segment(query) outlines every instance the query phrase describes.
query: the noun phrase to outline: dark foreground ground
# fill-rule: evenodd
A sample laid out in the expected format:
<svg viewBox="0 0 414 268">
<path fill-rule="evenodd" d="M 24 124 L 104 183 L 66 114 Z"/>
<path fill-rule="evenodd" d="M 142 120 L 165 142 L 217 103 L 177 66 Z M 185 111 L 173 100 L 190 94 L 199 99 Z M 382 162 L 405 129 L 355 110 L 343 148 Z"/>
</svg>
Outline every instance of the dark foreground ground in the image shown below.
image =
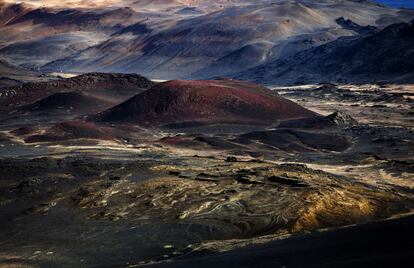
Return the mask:
<svg viewBox="0 0 414 268">
<path fill-rule="evenodd" d="M 53 94 L 33 103 L 20 88 L 7 89 L 2 96 L 5 103 L 15 104 L 16 97 L 25 103 L 17 107 L 5 105 L 0 113 L 0 268 L 79 267 L 287 267 L 408 267 L 413 250 L 413 216 L 385 221 L 396 215 L 407 215 L 414 210 L 414 123 L 413 119 L 414 89 L 413 85 L 314 85 L 272 88 L 279 94 L 319 114 L 315 117 L 282 121 L 268 126 L 223 123 L 199 124 L 169 124 L 156 127 L 142 127 L 130 122 L 107 123 L 90 121 L 96 112 L 146 89 L 152 82 L 136 76 L 89 74 L 77 78 L 47 84 L 27 84 L 27 92 L 43 94 L 47 85 Z M 177 104 L 174 98 L 166 98 L 159 111 Z M 264 92 L 257 88 L 248 92 Z M 75 90 L 80 83 L 82 90 Z"/>
<path fill-rule="evenodd" d="M 300 236 L 293 237 L 259 246 L 241 249 L 216 255 L 187 256 L 172 263 L 164 263 L 156 264 L 150 267 L 253 267 L 257 268 L 262 267 L 375 267 L 411 267 L 414 250 L 414 216 L 372 223 Z"/>
</svg>

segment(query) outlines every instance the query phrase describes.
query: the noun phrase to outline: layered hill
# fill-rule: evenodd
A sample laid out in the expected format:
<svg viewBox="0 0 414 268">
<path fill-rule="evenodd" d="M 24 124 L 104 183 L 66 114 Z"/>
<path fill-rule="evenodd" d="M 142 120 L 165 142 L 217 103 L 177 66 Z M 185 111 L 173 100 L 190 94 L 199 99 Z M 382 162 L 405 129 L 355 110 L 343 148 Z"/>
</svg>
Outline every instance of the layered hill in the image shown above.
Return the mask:
<svg viewBox="0 0 414 268">
<path fill-rule="evenodd" d="M 295 1 L 250 1 L 248 5 L 235 5 L 226 7 L 218 11 L 180 20 L 161 31 L 155 31 L 143 38 L 142 36 L 126 41 L 119 38 L 106 41 L 105 46 L 97 45 L 68 57 L 60 59 L 47 65 L 45 69 L 84 70 L 124 71 L 141 73 L 150 77 L 165 79 L 188 78 L 203 78 L 228 74 L 261 64 L 272 60 L 332 41 L 342 36 L 357 35 L 358 33 L 337 23 L 337 18 L 344 17 L 362 26 L 373 25 L 381 28 L 393 22 L 406 21 L 414 17 L 414 11 L 400 11 L 362 1 L 339 1 L 327 0 L 319 1 L 297 0 Z M 111 51 L 113 47 L 119 47 L 119 41 L 124 49 L 107 57 L 100 56 Z"/>
<path fill-rule="evenodd" d="M 292 102 L 277 95 L 269 89 L 253 84 L 240 81 L 228 80 L 204 81 L 186 81 L 174 80 L 159 84 L 119 105 L 99 114 L 90 117 L 89 120 L 100 122 L 115 122 L 130 123 L 147 126 L 169 126 L 173 125 L 188 126 L 211 124 L 249 124 L 268 125 L 284 119 L 303 118 L 316 116 L 316 114 Z"/>
<path fill-rule="evenodd" d="M 342 38 L 330 43 L 298 53 L 292 56 L 261 65 L 236 75 L 236 77 L 269 84 L 281 84 L 327 82 L 364 82 L 379 81 L 410 82 L 414 82 L 414 20 L 410 23 L 400 23 L 391 25 L 380 31 L 369 35 L 349 38 Z"/>
<path fill-rule="evenodd" d="M 180 1 L 176 0 L 160 1 L 101 1 L 92 3 L 78 0 L 68 7 L 67 1 L 45 1 L 45 7 L 31 6 L 24 4 L 3 4 L 0 15 L 5 17 L 0 26 L 0 55 L 16 64 L 38 68 L 43 71 L 88 72 L 94 71 L 111 72 L 136 72 L 155 79 L 202 79 L 239 72 L 333 41 L 342 36 L 356 36 L 361 34 L 361 29 L 382 28 L 397 22 L 407 22 L 414 18 L 414 10 L 393 9 L 367 1 L 348 0 L 344 1 L 330 0 L 311 1 L 307 0 L 274 0 L 258 1 L 254 0 Z M 349 27 L 348 19 L 360 27 Z"/>
<path fill-rule="evenodd" d="M 13 63 L 39 69 L 45 64 L 49 62 L 60 58 L 69 56 L 76 52 L 101 43 L 109 39 L 111 35 L 127 26 L 144 19 L 144 15 L 126 7 L 98 9 L 94 8 L 89 9 L 69 7 L 62 8 L 52 7 L 40 7 L 36 5 L 20 4 L 8 3 L 0 1 L 0 53 L 5 58 Z"/>
</svg>

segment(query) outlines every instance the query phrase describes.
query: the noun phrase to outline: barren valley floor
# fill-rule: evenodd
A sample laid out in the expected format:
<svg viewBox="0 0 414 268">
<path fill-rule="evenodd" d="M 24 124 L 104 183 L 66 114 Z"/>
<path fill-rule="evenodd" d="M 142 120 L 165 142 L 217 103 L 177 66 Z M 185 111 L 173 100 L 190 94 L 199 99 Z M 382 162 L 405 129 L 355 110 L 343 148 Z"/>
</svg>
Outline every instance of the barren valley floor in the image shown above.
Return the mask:
<svg viewBox="0 0 414 268">
<path fill-rule="evenodd" d="M 49 114 L 37 110 L 13 111 L 9 108 L 2 114 L 0 158 L 0 265 L 4 267 L 139 267 L 143 266 L 200 267 L 376 267 L 379 260 L 385 265 L 402 267 L 414 250 L 411 212 L 413 208 L 414 143 L 412 110 L 414 105 L 412 86 L 344 85 L 328 85 L 273 89 L 280 94 L 325 117 L 309 120 L 288 120 L 270 127 L 229 124 L 170 126 L 156 129 L 118 124 L 94 124 L 77 121 L 80 117 L 70 112 Z"/>
</svg>

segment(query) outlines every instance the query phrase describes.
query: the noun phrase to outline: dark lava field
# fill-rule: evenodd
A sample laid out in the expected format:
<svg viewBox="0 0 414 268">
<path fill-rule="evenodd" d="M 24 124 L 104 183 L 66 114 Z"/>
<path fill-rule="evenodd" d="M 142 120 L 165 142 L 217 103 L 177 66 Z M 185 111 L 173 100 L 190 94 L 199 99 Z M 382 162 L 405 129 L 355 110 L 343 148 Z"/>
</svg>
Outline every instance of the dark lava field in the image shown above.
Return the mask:
<svg viewBox="0 0 414 268">
<path fill-rule="evenodd" d="M 355 240 L 361 228 L 374 232 L 383 225 L 363 225 L 384 220 L 397 231 L 391 242 L 404 235 L 396 226 L 412 219 L 388 220 L 393 217 L 410 213 L 414 206 L 412 176 L 414 172 L 413 153 L 414 146 L 413 123 L 410 113 L 414 104 L 410 98 L 412 87 L 397 87 L 402 92 L 374 94 L 378 85 L 353 86 L 328 84 L 302 87 L 268 88 L 236 80 L 182 81 L 152 82 L 140 76 L 92 73 L 62 80 L 35 83 L 4 89 L 2 96 L 0 166 L 1 262 L 4 267 L 129 267 L 174 265 L 178 267 L 189 266 L 208 256 L 217 256 L 204 263 L 208 268 L 211 262 L 237 266 L 231 259 L 258 258 L 257 267 L 268 267 L 270 254 L 280 254 L 280 263 L 302 268 L 303 263 L 292 261 L 277 243 L 290 243 L 291 250 L 305 250 L 306 254 L 314 254 L 313 248 L 303 248 L 302 241 L 324 240 L 331 241 L 336 235 Z M 377 256 L 386 245 L 378 244 L 378 252 L 369 253 L 367 259 L 353 259 L 356 265 L 375 265 Z M 329 265 L 329 252 L 308 260 L 317 267 Z M 351 254 L 370 249 L 346 246 L 353 243 L 345 239 L 344 244 L 332 245 Z M 398 251 L 400 264 L 405 261 L 409 252 Z M 270 251 L 264 258 L 259 257 L 264 246 Z M 384 261 L 396 259 L 392 252 Z M 242 252 L 247 248 L 252 248 L 247 256 Z M 320 235 L 308 235 L 325 229 Z M 361 227 L 341 228 L 356 224 Z"/>
<path fill-rule="evenodd" d="M 64 268 L 203 267 L 229 268 L 412 267 L 414 253 L 414 10 L 407 1 L 343 0 L 55 0 L 0 0 L 0 268 Z"/>
</svg>

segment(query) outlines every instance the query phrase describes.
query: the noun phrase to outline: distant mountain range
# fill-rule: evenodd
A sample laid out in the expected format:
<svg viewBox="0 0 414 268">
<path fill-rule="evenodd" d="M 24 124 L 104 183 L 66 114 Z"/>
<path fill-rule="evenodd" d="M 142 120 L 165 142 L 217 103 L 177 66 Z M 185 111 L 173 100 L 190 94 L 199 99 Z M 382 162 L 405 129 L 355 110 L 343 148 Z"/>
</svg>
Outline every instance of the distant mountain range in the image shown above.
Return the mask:
<svg viewBox="0 0 414 268">
<path fill-rule="evenodd" d="M 262 70 L 280 60 L 289 58 L 324 45 L 330 47 L 340 43 L 344 46 L 348 43 L 341 40 L 354 40 L 363 38 L 396 23 L 409 23 L 414 17 L 414 9 L 395 9 L 369 1 L 359 0 L 272 0 L 260 1 L 252 0 L 180 1 L 176 0 L 96 1 L 92 5 L 87 1 L 42 1 L 44 6 L 38 6 L 39 1 L 30 1 L 31 4 L 13 4 L 0 0 L 0 56 L 13 64 L 45 72 L 89 72 L 93 71 L 139 73 L 153 79 L 177 79 L 209 78 L 220 76 L 235 76 L 254 80 L 259 79 L 250 72 L 256 68 Z M 270 69 L 269 76 L 275 71 Z M 313 60 L 320 60 L 315 56 Z"/>
<path fill-rule="evenodd" d="M 267 84 L 295 84 L 329 82 L 368 82 L 377 81 L 410 82 L 414 81 L 414 20 L 410 23 L 400 23 L 391 25 L 380 31 L 363 36 L 344 37 L 321 46 L 300 52 L 292 56 L 272 61 L 237 74 L 236 77 Z"/>
</svg>

